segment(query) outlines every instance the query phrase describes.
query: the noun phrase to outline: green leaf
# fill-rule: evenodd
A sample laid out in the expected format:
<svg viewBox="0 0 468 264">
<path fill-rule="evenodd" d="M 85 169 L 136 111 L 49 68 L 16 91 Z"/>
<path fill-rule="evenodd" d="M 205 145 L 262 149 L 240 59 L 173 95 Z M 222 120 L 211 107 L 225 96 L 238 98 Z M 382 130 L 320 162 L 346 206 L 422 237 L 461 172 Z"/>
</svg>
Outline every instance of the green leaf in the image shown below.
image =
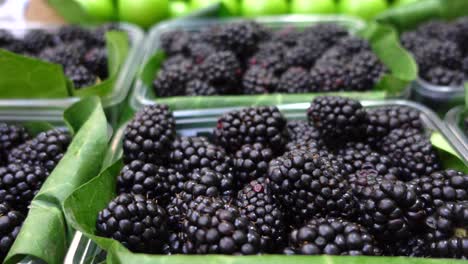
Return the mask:
<svg viewBox="0 0 468 264">
<path fill-rule="evenodd" d="M 89 15 L 80 4 L 73 0 L 48 0 L 49 5 L 50 5 L 64 18 L 71 23 L 90 24 L 98 22 L 95 18 Z"/>
<path fill-rule="evenodd" d="M 91 179 L 95 175 L 99 173 L 106 150 L 108 141 L 107 134 L 107 124 L 100 100 L 96 97 L 89 97 L 75 104 L 65 111 L 64 118 L 74 133 L 73 140 L 64 156 L 43 185 L 41 189 L 34 199 L 28 215 L 6 259 L 6 263 L 15 263 L 23 256 L 33 256 L 51 264 L 62 263 L 68 244 L 72 237 L 71 227 L 67 224 L 62 210 L 65 198 L 71 194 L 75 189 Z"/>
<path fill-rule="evenodd" d="M 434 132 L 431 136 L 431 142 L 433 146 L 437 149 L 441 158 L 443 164 L 445 168 L 451 168 L 468 173 L 468 164 L 465 164 L 458 154 L 450 144 L 440 133 Z"/>
<path fill-rule="evenodd" d="M 19 55 L 5 50 L 0 49 L 0 72 L 2 73 L 0 79 L 0 94 L 2 98 L 61 98 L 68 97 L 67 81 L 63 73 L 62 67 L 58 65 L 42 61 L 37 59 Z"/>
</svg>

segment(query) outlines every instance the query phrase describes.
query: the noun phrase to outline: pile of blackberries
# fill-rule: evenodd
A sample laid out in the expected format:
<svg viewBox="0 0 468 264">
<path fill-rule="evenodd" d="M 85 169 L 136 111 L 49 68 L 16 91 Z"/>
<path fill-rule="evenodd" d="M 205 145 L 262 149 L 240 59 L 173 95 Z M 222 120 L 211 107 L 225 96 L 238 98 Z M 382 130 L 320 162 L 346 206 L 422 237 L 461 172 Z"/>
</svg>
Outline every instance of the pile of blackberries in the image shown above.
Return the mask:
<svg viewBox="0 0 468 264">
<path fill-rule="evenodd" d="M 176 133 L 174 117 L 166 105 L 149 105 L 135 115 L 127 126 L 123 138 L 123 158 L 125 165 L 117 177 L 117 196 L 99 213 L 96 224 L 96 234 L 118 240 L 131 251 L 156 254 L 272 254 L 406 256 L 468 258 L 468 175 L 451 169 L 443 169 L 438 152 L 432 145 L 424 128 L 419 112 L 409 107 L 397 106 L 365 108 L 357 101 L 340 97 L 326 96 L 314 99 L 307 111 L 307 121 L 287 120 L 276 107 L 253 107 L 227 112 L 220 117 L 213 132 L 212 140 L 201 136 L 180 136 Z"/>
</svg>

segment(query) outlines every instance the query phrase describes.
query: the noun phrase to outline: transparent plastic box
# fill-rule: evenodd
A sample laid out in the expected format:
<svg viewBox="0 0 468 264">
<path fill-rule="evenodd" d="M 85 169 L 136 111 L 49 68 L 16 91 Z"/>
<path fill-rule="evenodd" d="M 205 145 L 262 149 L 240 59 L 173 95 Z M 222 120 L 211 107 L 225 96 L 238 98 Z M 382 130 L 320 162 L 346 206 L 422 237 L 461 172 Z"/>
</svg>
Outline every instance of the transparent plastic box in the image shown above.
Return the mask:
<svg viewBox="0 0 468 264">
<path fill-rule="evenodd" d="M 446 115 L 444 120 L 448 130 L 452 135 L 453 139 L 457 141 L 457 145 L 461 152 L 463 149 L 468 152 L 468 137 L 466 131 L 464 127 L 464 119 L 466 116 L 466 109 L 462 106 L 458 106 L 451 109 Z"/>
<path fill-rule="evenodd" d="M 228 111 L 235 109 L 240 109 L 240 106 L 235 108 L 213 109 L 209 111 L 206 116 L 198 117 L 192 117 L 189 113 L 179 112 L 175 113 L 177 129 L 179 135 L 188 136 L 210 136 L 219 116 Z M 439 132 L 445 140 L 450 143 L 453 148 L 457 144 L 450 135 L 443 123 L 433 111 L 426 107 L 420 104 L 404 100 L 397 100 L 375 101 L 365 100 L 360 102 L 367 108 L 390 106 L 405 106 L 417 110 L 420 114 L 421 119 L 427 133 L 434 132 Z M 91 264 L 104 262 L 106 258 L 106 252 L 99 248 L 93 241 L 89 239 L 80 232 L 76 232 L 68 252 L 64 263 L 69 264 Z M 295 104 L 279 105 L 278 107 L 288 120 L 306 120 L 306 110 L 309 106 L 308 102 Z M 125 127 L 121 127 L 115 134 L 110 146 L 110 150 L 113 154 L 113 159 L 118 159 L 122 153 L 122 140 Z M 468 160 L 468 150 L 457 149 L 466 164 Z"/>
<path fill-rule="evenodd" d="M 111 93 L 101 98 L 108 117 L 117 118 L 119 104 L 124 101 L 133 83 L 133 79 L 137 70 L 136 63 L 139 61 L 142 54 L 142 49 L 144 37 L 144 32 L 139 28 L 131 24 L 123 23 L 119 23 L 119 27 L 127 33 L 129 37 L 130 45 L 129 53 L 124 63 L 121 68 Z M 66 97 L 68 98 L 48 99 L 43 98 L 39 99 L 22 98 L 14 99 L 0 99 L 0 110 L 6 110 L 14 112 L 21 111 L 34 115 L 44 115 L 48 116 L 53 115 L 61 116 L 64 110 L 73 103 L 79 101 L 79 97 Z M 0 29 L 6 29 L 10 31 L 16 36 L 21 37 L 30 30 L 35 29 L 42 29 L 52 31 L 56 30 L 61 26 L 57 25 L 30 23 L 21 25 L 6 23 L 0 23 Z"/>
<path fill-rule="evenodd" d="M 433 109 L 439 112 L 445 112 L 456 105 L 463 103 L 464 99 L 464 86 L 455 87 L 457 86 L 441 86 L 432 84 L 420 78 L 412 83 L 412 98 L 416 101 L 428 106 Z"/>
</svg>

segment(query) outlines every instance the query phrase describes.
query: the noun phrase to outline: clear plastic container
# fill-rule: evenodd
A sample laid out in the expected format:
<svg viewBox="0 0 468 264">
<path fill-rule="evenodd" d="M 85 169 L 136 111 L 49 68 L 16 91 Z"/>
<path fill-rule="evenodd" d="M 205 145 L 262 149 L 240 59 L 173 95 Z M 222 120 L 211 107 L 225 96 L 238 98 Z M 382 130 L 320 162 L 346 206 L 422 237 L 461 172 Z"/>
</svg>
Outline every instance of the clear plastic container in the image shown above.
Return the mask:
<svg viewBox="0 0 468 264">
<path fill-rule="evenodd" d="M 194 117 L 188 113 L 179 112 L 175 115 L 178 134 L 185 136 L 209 136 L 212 132 L 216 124 L 218 118 L 224 113 L 233 109 L 241 109 L 237 106 L 236 108 L 210 109 L 206 116 L 198 117 Z M 456 144 L 452 137 L 447 133 L 447 129 L 437 115 L 430 109 L 420 104 L 403 100 L 369 101 L 361 101 L 364 107 L 368 108 L 388 106 L 405 106 L 416 110 L 420 113 L 420 117 L 427 133 L 434 132 L 439 132 L 454 148 Z M 76 232 L 66 257 L 64 263 L 69 264 L 90 264 L 105 262 L 106 253 L 93 242 L 80 232 Z M 298 104 L 279 105 L 278 107 L 288 120 L 306 120 L 306 110 L 310 105 L 307 103 L 296 103 Z M 121 156 L 122 150 L 121 144 L 125 127 L 121 127 L 114 135 L 111 145 L 111 151 L 115 160 Z M 468 160 L 468 150 L 457 149 L 460 156 L 464 158 L 465 164 Z"/>
<path fill-rule="evenodd" d="M 429 83 L 426 81 L 420 78 L 412 83 L 412 98 L 416 101 L 428 106 L 438 112 L 445 112 L 456 105 L 463 103 L 464 99 L 464 90 L 463 86 L 456 87 L 452 86 L 440 86 Z"/>
<path fill-rule="evenodd" d="M 139 61 L 142 54 L 142 49 L 144 37 L 143 31 L 139 28 L 133 25 L 125 23 L 119 23 L 120 28 L 127 32 L 130 40 L 130 49 L 126 60 L 122 66 L 119 73 L 112 92 L 102 98 L 102 103 L 109 117 L 117 118 L 118 112 L 118 107 L 125 99 L 133 83 L 133 79 L 137 70 L 135 64 Z M 76 97 L 66 97 L 68 98 L 48 99 L 24 99 L 20 98 L 16 99 L 0 99 L 0 110 L 19 111 L 28 111 L 34 115 L 44 115 L 48 116 L 53 115 L 61 116 L 64 110 L 69 106 L 81 98 Z M 35 29 L 43 29 L 53 31 L 58 29 L 60 25 L 40 24 L 33 23 L 21 25 L 6 23 L 0 23 L 0 29 L 7 29 L 20 38 L 30 30 Z"/>
<path fill-rule="evenodd" d="M 459 152 L 463 151 L 468 151 L 468 139 L 466 131 L 463 126 L 464 126 L 464 119 L 466 116 L 466 109 L 462 106 L 458 106 L 451 109 L 446 115 L 444 120 L 448 130 L 452 137 L 457 142 L 456 147 L 460 149 Z"/>
</svg>

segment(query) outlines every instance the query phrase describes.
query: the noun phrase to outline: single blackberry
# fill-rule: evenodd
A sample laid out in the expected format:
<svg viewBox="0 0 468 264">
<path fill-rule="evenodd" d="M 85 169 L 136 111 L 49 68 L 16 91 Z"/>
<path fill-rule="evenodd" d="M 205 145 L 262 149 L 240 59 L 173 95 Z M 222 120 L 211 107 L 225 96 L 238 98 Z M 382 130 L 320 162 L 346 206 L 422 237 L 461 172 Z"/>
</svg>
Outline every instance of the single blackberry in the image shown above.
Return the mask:
<svg viewBox="0 0 468 264">
<path fill-rule="evenodd" d="M 302 143 L 312 141 L 320 142 L 320 132 L 314 126 L 310 125 L 307 121 L 299 120 L 293 120 L 287 122 L 288 133 L 290 138 L 290 143 Z"/>
<path fill-rule="evenodd" d="M 83 41 L 75 41 L 75 42 L 57 45 L 57 46 L 46 48 L 39 53 L 38 57 L 43 60 L 53 63 L 61 64 L 64 67 L 80 64 L 81 63 L 82 55 L 86 53 L 86 48 Z"/>
<path fill-rule="evenodd" d="M 167 202 L 170 194 L 169 175 L 174 172 L 162 166 L 158 166 L 150 163 L 145 163 L 138 160 L 134 160 L 123 167 L 117 179 L 117 193 L 130 193 L 136 195 L 141 195 L 149 199 L 156 199 L 162 203 Z"/>
<path fill-rule="evenodd" d="M 212 54 L 218 51 L 217 50 L 213 45 L 205 42 L 196 42 L 198 43 L 189 44 L 187 48 L 189 56 L 191 57 L 196 64 L 200 64 L 208 57 Z"/>
<path fill-rule="evenodd" d="M 462 86 L 463 84 L 468 78 L 464 73 L 458 70 L 452 70 L 442 67 L 436 67 L 429 69 L 426 73 L 422 73 L 422 78 L 430 83 L 437 85 L 444 86 Z"/>
<path fill-rule="evenodd" d="M 297 224 L 303 223 L 308 219 L 317 215 L 328 216 L 334 216 L 352 217 L 355 212 L 355 203 L 350 189 L 341 173 L 342 169 L 339 164 L 327 156 L 322 154 L 300 149 L 296 149 L 286 153 L 270 162 L 268 172 L 268 177 L 272 191 Z"/>
<path fill-rule="evenodd" d="M 161 97 L 176 96 L 184 95 L 185 94 L 187 82 L 193 79 L 194 75 L 194 66 L 190 63 L 182 63 L 173 65 L 160 70 L 157 74 L 153 83 L 153 87 L 155 92 L 157 96 Z"/>
<path fill-rule="evenodd" d="M 385 66 L 381 63 L 379 59 L 374 53 L 370 52 L 362 52 L 353 57 L 353 58 L 347 66 L 350 73 L 349 83 L 349 88 L 355 90 L 369 90 L 373 88 L 375 84 L 379 81 L 385 72 L 387 71 Z"/>
<path fill-rule="evenodd" d="M 316 92 L 330 92 L 334 91 L 347 90 L 348 88 L 347 86 L 349 82 L 349 78 L 348 74 L 343 67 L 339 66 L 333 66 L 328 65 L 324 66 L 317 66 L 312 68 L 310 72 L 311 84 L 310 90 Z"/>
<path fill-rule="evenodd" d="M 37 30 L 32 30 L 30 31 L 24 36 L 23 41 L 27 50 L 35 54 L 47 47 L 53 46 L 55 44 L 54 37 L 53 35 L 48 32 L 44 30 L 36 29 Z"/>
<path fill-rule="evenodd" d="M 96 75 L 102 80 L 106 79 L 108 76 L 107 52 L 105 48 L 93 48 L 88 51 L 87 51 L 82 60 L 84 65 L 90 72 Z"/>
<path fill-rule="evenodd" d="M 446 67 L 450 69 L 459 69 L 461 65 L 461 61 L 462 55 L 460 50 L 456 44 L 451 42 L 445 41 L 431 41 L 427 44 L 416 51 L 415 56 L 421 71 L 422 72 L 427 72 L 431 67 L 439 66 Z"/>
<path fill-rule="evenodd" d="M 97 83 L 98 80 L 96 76 L 90 72 L 87 68 L 82 65 L 70 65 L 65 68 L 65 74 L 73 83 L 75 88 L 78 89 L 85 88 L 93 85 Z"/>
<path fill-rule="evenodd" d="M 362 106 L 359 101 L 347 98 L 332 96 L 321 96 L 313 100 L 307 112 L 309 122 L 315 126 L 320 131 L 322 136 L 327 140 L 333 140 L 333 141 L 345 139 L 347 141 L 352 141 L 362 136 L 365 128 L 366 114 L 365 110 Z"/>
<path fill-rule="evenodd" d="M 242 147 L 242 145 L 249 144 L 262 143 L 265 147 L 269 147 L 275 151 L 281 151 L 284 147 L 287 141 L 287 135 L 286 120 L 279 110 L 275 107 L 250 107 L 225 113 L 218 121 L 214 134 L 216 141 L 229 152 L 233 153 Z"/>
<path fill-rule="evenodd" d="M 304 39 L 308 38 L 313 40 L 313 43 L 316 43 L 317 40 L 325 44 L 325 47 L 329 47 L 332 46 L 340 40 L 340 39 L 349 35 L 348 31 L 346 29 L 339 25 L 331 23 L 320 23 L 305 29 L 299 40 L 299 43 L 304 43 Z"/>
<path fill-rule="evenodd" d="M 1 203 L 7 203 L 22 211 L 26 210 L 32 200 L 37 193 L 49 174 L 45 169 L 40 166 L 25 164 L 10 164 L 5 167 L 0 167 L 0 199 Z"/>
<path fill-rule="evenodd" d="M 120 242 L 131 251 L 141 253 L 157 253 L 161 252 L 163 245 L 167 239 L 168 235 L 167 230 L 167 213 L 155 200 L 147 199 L 141 195 L 121 194 L 110 202 L 106 208 L 99 212 L 96 224 L 97 235 L 112 238 Z"/>
<path fill-rule="evenodd" d="M 366 228 L 358 224 L 339 218 L 314 218 L 299 228 L 292 231 L 289 236 L 291 249 L 294 254 L 309 255 L 349 255 L 353 256 L 360 255 L 364 255 L 377 256 L 381 255 L 381 251 L 378 247 L 376 241 Z"/>
<path fill-rule="evenodd" d="M 1 203 L 0 206 L 0 238 L 1 236 L 0 243 L 0 261 L 3 262 L 15 240 L 20 230 L 25 217 L 21 212 L 12 209 L 6 204 Z"/>
<path fill-rule="evenodd" d="M 53 129 L 48 131 L 39 133 L 36 137 L 18 146 L 10 151 L 8 159 L 10 163 L 25 163 L 44 167 L 47 171 L 52 172 L 52 171 L 62 158 L 67 150 L 72 138 L 68 131 L 61 129 Z"/>
<path fill-rule="evenodd" d="M 67 43 L 73 42 L 77 40 L 84 41 L 86 46 L 91 46 L 99 43 L 92 31 L 75 25 L 69 25 L 67 26 L 63 26 L 58 30 L 57 35 L 62 42 Z"/>
<path fill-rule="evenodd" d="M 185 193 L 194 197 L 201 196 L 216 197 L 220 197 L 228 199 L 234 195 L 236 184 L 234 177 L 231 173 L 220 173 L 208 168 L 204 168 L 200 169 L 196 169 L 188 174 L 188 180 L 184 183 L 182 188 Z"/>
<path fill-rule="evenodd" d="M 359 206 L 357 216 L 359 223 L 367 227 L 372 234 L 378 239 L 380 243 L 386 244 L 401 240 L 407 239 L 412 236 L 412 232 L 417 231 L 420 227 L 426 215 L 424 209 L 424 205 L 423 201 L 419 199 L 414 188 L 401 181 L 387 180 L 383 176 L 373 173 L 369 173 L 366 175 L 360 175 L 354 182 L 350 182 L 356 201 Z"/>
<path fill-rule="evenodd" d="M 234 167 L 237 178 L 240 183 L 244 184 L 261 177 L 265 177 L 268 170 L 268 165 L 270 161 L 274 158 L 274 153 L 272 149 L 265 147 L 260 143 L 256 143 L 252 145 L 245 145 L 241 147 L 241 149 L 236 152 L 234 158 Z"/>
<path fill-rule="evenodd" d="M 188 82 L 186 86 L 186 88 L 185 95 L 192 96 L 204 96 L 217 95 L 219 94 L 216 88 L 212 86 L 208 83 L 207 82 L 196 79 L 193 80 Z"/>
<path fill-rule="evenodd" d="M 400 129 L 413 128 L 422 131 L 422 120 L 421 122 L 419 111 L 405 106 L 391 106 L 387 107 L 383 107 L 375 108 L 367 110 L 368 120 L 366 126 L 366 133 L 368 142 L 376 146 L 378 146 L 381 142 L 382 138 L 389 134 L 392 130 L 396 129 Z"/>
<path fill-rule="evenodd" d="M 169 158 L 169 154 L 172 146 L 172 143 L 175 138 L 175 123 L 174 118 L 167 105 L 152 105 L 146 107 L 139 111 L 125 129 L 123 144 L 123 158 L 125 163 L 128 164 L 134 160 L 138 160 L 155 164 L 161 164 Z"/>
<path fill-rule="evenodd" d="M 196 169 L 208 168 L 223 173 L 228 173 L 231 171 L 232 161 L 223 148 L 208 142 L 207 138 L 199 137 L 181 137 L 174 140 L 171 148 L 172 150 L 169 154 L 169 158 L 171 165 L 177 172 L 188 173 Z"/>
<path fill-rule="evenodd" d="M 5 29 L 0 29 L 0 47 L 3 48 L 11 44 L 14 40 L 15 39 L 13 35 L 9 30 Z"/>
<path fill-rule="evenodd" d="M 468 201 L 454 203 L 452 202 L 440 206 L 435 213 L 426 219 L 426 224 L 429 230 L 428 233 L 428 240 L 430 243 L 429 252 L 431 257 L 446 258 L 455 258 L 468 259 L 468 237 L 467 233 L 468 223 Z"/>
<path fill-rule="evenodd" d="M 269 189 L 268 184 L 265 178 L 259 178 L 245 185 L 237 194 L 236 204 L 239 208 L 241 215 L 245 216 L 256 225 L 258 231 L 261 237 L 262 248 L 265 248 L 267 252 L 274 252 L 285 245 L 286 239 L 286 217 L 276 200 Z"/>
<path fill-rule="evenodd" d="M 287 68 L 286 64 L 281 56 L 277 55 L 268 55 L 262 56 L 258 54 L 255 55 L 249 59 L 249 64 L 251 67 L 256 66 L 260 67 L 264 69 L 273 72 L 278 78 Z"/>
<path fill-rule="evenodd" d="M 29 134 L 23 126 L 12 124 L 0 123 L 0 164 L 5 164 L 8 158 L 8 154 L 11 149 L 23 143 L 30 138 Z"/>
<path fill-rule="evenodd" d="M 225 50 L 230 50 L 239 56 L 247 56 L 255 52 L 256 48 L 258 44 L 264 37 L 262 26 L 252 21 L 246 21 L 242 22 L 235 22 L 220 26 L 213 34 L 213 41 L 220 49 Z"/>
<path fill-rule="evenodd" d="M 447 170 L 435 172 L 427 176 L 418 177 L 409 183 L 414 185 L 417 193 L 424 202 L 428 215 L 432 214 L 437 208 L 448 202 L 456 202 L 468 200 L 468 175 L 462 173 L 454 170 L 449 169 Z"/>
<path fill-rule="evenodd" d="M 215 86 L 220 85 L 233 85 L 236 83 L 242 72 L 241 66 L 234 53 L 227 51 L 213 53 L 207 57 L 200 66 L 200 71 L 202 79 L 206 81 Z"/>
<path fill-rule="evenodd" d="M 273 72 L 261 67 L 257 66 L 252 66 L 245 72 L 243 78 L 242 82 L 243 86 L 243 92 L 246 94 L 262 94 L 274 92 L 276 90 L 278 83 L 278 79 L 275 77 Z"/>
<path fill-rule="evenodd" d="M 390 132 L 382 141 L 381 150 L 391 159 L 394 164 L 402 169 L 402 174 L 403 180 L 409 180 L 417 178 L 421 176 L 430 174 L 441 169 L 441 165 L 436 151 L 427 137 L 418 130 L 409 128 L 410 129 L 396 129 Z"/>
<path fill-rule="evenodd" d="M 312 81 L 310 76 L 308 72 L 304 68 L 298 67 L 292 67 L 282 74 L 280 80 L 279 78 L 278 87 L 276 91 L 282 93 L 306 93 L 312 91 Z"/>
<path fill-rule="evenodd" d="M 310 68 L 315 62 L 317 58 L 321 55 L 321 51 L 308 46 L 298 46 L 291 48 L 286 51 L 284 56 L 284 60 L 288 68 L 289 67 L 299 67 Z"/>
<path fill-rule="evenodd" d="M 191 202 L 187 211 L 183 226 L 183 230 L 187 233 L 188 241 L 194 244 L 195 254 L 223 254 L 246 255 L 257 254 L 264 251 L 261 245 L 261 238 L 253 224 L 246 217 L 241 215 L 236 207 L 227 204 L 219 198 L 211 198 L 200 196 Z"/>
</svg>

